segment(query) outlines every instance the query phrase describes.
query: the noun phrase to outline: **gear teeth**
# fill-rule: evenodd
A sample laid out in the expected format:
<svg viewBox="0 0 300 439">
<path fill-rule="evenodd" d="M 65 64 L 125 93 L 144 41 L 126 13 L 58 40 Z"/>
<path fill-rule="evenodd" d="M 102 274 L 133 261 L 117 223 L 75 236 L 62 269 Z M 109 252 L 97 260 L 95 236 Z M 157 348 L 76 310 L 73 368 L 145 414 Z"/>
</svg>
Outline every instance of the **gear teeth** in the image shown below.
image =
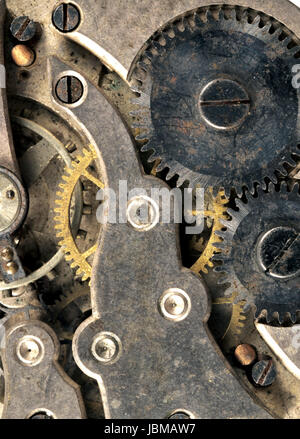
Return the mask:
<svg viewBox="0 0 300 439">
<path fill-rule="evenodd" d="M 211 9 L 208 9 L 206 13 L 206 21 L 208 24 L 212 24 L 216 22 L 216 20 L 213 15 Z"/>
<path fill-rule="evenodd" d="M 86 147 L 82 152 L 82 155 L 77 157 L 76 161 L 73 162 L 71 167 L 65 169 L 66 174 L 61 178 L 65 181 L 59 184 L 61 191 L 57 192 L 56 204 L 59 206 L 54 209 L 55 215 L 54 220 L 57 224 L 54 226 L 56 231 L 57 237 L 61 238 L 58 243 L 62 248 L 65 254 L 66 261 L 70 263 L 71 268 L 77 268 L 77 275 L 82 277 L 82 280 L 88 280 L 91 276 L 91 267 L 84 255 L 80 253 L 74 240 L 70 228 L 69 208 L 72 198 L 74 189 L 80 180 L 80 177 L 85 174 L 86 171 L 94 160 L 97 159 L 97 153 L 91 145 L 88 150 Z M 102 188 L 103 184 L 98 179 L 93 179 L 92 182 Z M 92 251 L 85 253 L 88 254 L 92 254 Z"/>
<path fill-rule="evenodd" d="M 142 83 L 140 88 L 135 89 L 141 96 L 133 101 L 141 107 L 141 111 L 135 113 L 139 115 L 144 115 L 144 120 L 133 124 L 133 127 L 141 129 L 141 132 L 135 137 L 139 141 L 149 141 L 140 148 L 142 152 L 152 151 L 160 151 L 155 140 L 152 144 L 153 128 L 148 126 L 152 124 L 144 110 L 148 110 L 150 106 L 151 80 L 148 85 L 144 83 L 144 74 L 153 72 L 152 64 L 154 58 L 165 54 L 167 49 L 173 44 L 173 40 L 177 37 L 181 40 L 186 36 L 188 36 L 202 29 L 219 20 L 233 20 L 240 24 L 244 24 L 245 29 L 252 35 L 256 36 L 259 33 L 264 35 L 263 39 L 273 40 L 277 38 L 282 44 L 282 52 L 284 55 L 283 49 L 288 49 L 288 56 L 293 56 L 297 53 L 300 53 L 300 46 L 288 47 L 294 40 L 291 36 L 287 35 L 283 40 L 281 37 L 284 32 L 284 27 L 272 19 L 266 20 L 266 18 L 258 13 L 254 16 L 255 11 L 247 9 L 225 5 L 218 7 L 214 6 L 205 8 L 200 8 L 194 13 L 184 16 L 179 20 L 177 19 L 158 35 L 155 36 L 155 40 L 151 40 L 148 47 L 142 56 L 151 62 L 145 65 L 142 61 L 137 64 L 135 71 L 135 77 Z M 177 187 L 180 187 L 187 182 L 191 188 L 195 183 L 202 182 L 204 188 L 215 183 L 212 178 L 202 175 L 196 176 L 186 168 L 172 160 L 168 159 L 164 159 L 162 152 L 157 152 L 157 155 L 151 155 L 150 164 L 154 160 L 161 159 L 159 172 L 168 168 L 171 178 L 178 175 Z M 225 186 L 225 194 L 229 198 L 231 194 L 231 190 L 235 189 L 238 197 L 242 198 L 245 187 L 253 196 L 256 190 L 254 186 L 258 183 L 262 186 L 264 190 L 267 190 L 267 183 L 264 178 L 270 179 L 274 184 L 278 184 L 280 178 L 273 172 L 267 172 L 266 177 L 258 176 L 259 181 L 249 181 L 250 177 L 245 178 L 246 181 L 236 184 L 234 188 L 229 184 Z M 295 161 L 291 157 L 280 162 L 274 170 L 283 177 L 287 177 L 287 172 L 283 165 L 286 164 L 292 167 L 296 165 Z M 220 183 L 217 179 L 216 185 Z"/>
<path fill-rule="evenodd" d="M 198 13 L 195 13 L 195 24 L 196 28 L 200 28 L 203 27 L 204 23 L 202 19 Z"/>
<path fill-rule="evenodd" d="M 175 178 L 176 173 L 170 169 L 168 169 L 168 172 L 165 178 L 167 182 L 168 181 L 171 180 L 174 176 Z"/>
<path fill-rule="evenodd" d="M 263 314 L 268 324 L 275 323 L 281 325 L 287 323 L 294 324 L 297 319 L 298 305 L 287 303 L 273 303 L 268 301 L 268 303 L 262 303 L 260 297 L 256 295 L 249 295 L 249 292 L 241 285 L 239 280 L 235 276 L 234 270 L 226 265 L 231 252 L 231 240 L 239 224 L 245 216 L 257 202 L 255 198 L 250 197 L 245 205 L 241 200 L 237 199 L 235 201 L 238 208 L 238 213 L 228 208 L 227 211 L 233 220 L 233 226 L 230 226 L 232 221 L 222 221 L 227 228 L 226 232 L 216 233 L 224 239 L 223 243 L 219 246 L 221 253 L 214 255 L 213 260 L 221 262 L 221 265 L 215 267 L 214 271 L 221 274 L 218 284 L 223 285 L 227 283 L 231 286 L 226 290 L 225 295 L 229 296 L 238 290 L 238 300 L 244 299 L 247 300 L 246 305 L 255 307 L 255 317 L 258 318 Z M 295 200 L 299 193 L 299 184 L 297 181 L 291 189 L 286 181 L 280 183 L 279 187 L 271 182 L 268 185 L 268 192 L 266 193 L 261 186 L 257 186 L 257 195 L 258 199 L 267 200 L 270 198 L 283 196 L 284 201 L 287 196 Z M 229 233 L 231 228 L 232 234 Z"/>
<path fill-rule="evenodd" d="M 152 145 L 150 141 L 148 141 L 148 142 L 144 144 L 141 148 L 142 153 L 143 152 L 154 151 L 154 147 Z"/>
<path fill-rule="evenodd" d="M 213 220 L 213 225 L 211 231 L 211 235 L 205 249 L 202 254 L 191 268 L 194 272 L 201 273 L 207 273 L 207 268 L 214 268 L 214 261 L 218 254 L 220 254 L 220 250 L 218 246 L 222 244 L 222 237 L 219 236 L 219 232 L 221 232 L 222 226 L 221 220 L 225 218 L 225 214 L 226 210 L 225 204 L 227 204 L 228 200 L 223 198 L 224 191 L 221 190 L 215 197 L 213 194 L 213 188 L 209 188 L 208 191 L 213 198 L 211 203 L 211 207 L 209 207 L 209 213 L 205 214 L 204 212 L 205 217 Z"/>
<path fill-rule="evenodd" d="M 138 134 L 135 138 L 137 139 L 135 140 L 141 141 L 148 140 L 149 136 L 149 134 L 145 132 L 143 133 Z M 139 128 L 143 125 L 139 125 L 135 124 L 135 126 L 133 125 L 134 128 Z M 144 152 L 148 150 L 145 149 L 140 149 Z"/>
</svg>

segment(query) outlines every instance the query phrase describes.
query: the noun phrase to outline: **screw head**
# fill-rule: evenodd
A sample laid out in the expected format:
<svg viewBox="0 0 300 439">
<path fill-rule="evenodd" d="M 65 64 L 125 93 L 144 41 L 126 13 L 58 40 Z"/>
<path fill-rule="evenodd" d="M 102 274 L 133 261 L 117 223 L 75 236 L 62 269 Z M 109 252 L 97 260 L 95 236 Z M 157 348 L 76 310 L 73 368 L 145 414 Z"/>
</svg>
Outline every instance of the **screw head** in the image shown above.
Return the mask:
<svg viewBox="0 0 300 439">
<path fill-rule="evenodd" d="M 96 335 L 94 339 L 91 347 L 91 351 L 95 359 L 104 364 L 111 364 L 117 361 L 121 354 L 121 342 L 119 338 L 114 334 L 110 332 L 102 332 Z"/>
<path fill-rule="evenodd" d="M 159 300 L 159 310 L 165 319 L 178 322 L 184 320 L 188 315 L 191 309 L 191 302 L 190 298 L 186 292 L 178 288 L 170 288 L 163 293 Z"/>
<path fill-rule="evenodd" d="M 21 338 L 17 346 L 16 350 L 17 356 L 21 363 L 27 366 L 35 366 L 41 362 L 44 356 L 44 346 L 41 340 L 37 337 L 30 335 Z"/>
<path fill-rule="evenodd" d="M 243 366 L 248 366 L 252 364 L 256 359 L 256 352 L 254 348 L 251 345 L 247 344 L 239 344 L 241 345 L 237 346 L 234 353 L 235 357 L 239 363 Z"/>
<path fill-rule="evenodd" d="M 68 3 L 62 3 L 54 10 L 52 18 L 54 26 L 60 31 L 65 33 L 74 31 L 79 25 L 81 20 L 80 13 L 78 9 L 75 5 Z"/>
<path fill-rule="evenodd" d="M 288 279 L 296 276 L 300 274 L 300 268 L 299 264 L 300 258 L 300 235 L 296 230 L 290 227 L 275 227 L 262 235 L 258 242 L 256 252 L 258 264 L 265 273 L 267 275 L 277 279 Z"/>
<path fill-rule="evenodd" d="M 261 360 L 253 365 L 251 375 L 252 373 L 252 378 L 255 384 L 260 387 L 266 387 L 272 385 L 276 378 L 276 369 L 275 364 L 274 364 L 272 359 L 267 359 L 269 360 Z"/>
<path fill-rule="evenodd" d="M 64 76 L 57 82 L 55 90 L 57 98 L 64 104 L 74 104 L 80 100 L 83 95 L 84 87 L 81 81 L 77 77 L 73 76 Z"/>
<path fill-rule="evenodd" d="M 11 32 L 12 34 L 18 41 L 25 42 L 30 40 L 36 35 L 37 27 L 36 23 L 32 20 L 30 20 L 28 16 L 21 16 L 14 19 L 10 27 Z"/>
<path fill-rule="evenodd" d="M 230 79 L 222 78 L 212 81 L 204 88 L 200 96 L 199 106 L 201 114 L 207 123 L 214 128 L 224 130 L 228 130 L 236 128 L 240 126 L 246 118 L 250 110 L 250 100 L 246 91 L 242 85 L 237 82 Z"/>
</svg>

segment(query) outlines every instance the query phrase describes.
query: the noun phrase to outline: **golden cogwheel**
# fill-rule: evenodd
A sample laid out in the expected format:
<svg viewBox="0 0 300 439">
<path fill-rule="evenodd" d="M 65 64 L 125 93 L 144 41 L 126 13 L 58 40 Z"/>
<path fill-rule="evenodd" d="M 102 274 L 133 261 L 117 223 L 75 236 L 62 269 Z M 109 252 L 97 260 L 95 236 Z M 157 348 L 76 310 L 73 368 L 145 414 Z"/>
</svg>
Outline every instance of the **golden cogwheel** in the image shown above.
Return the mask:
<svg viewBox="0 0 300 439">
<path fill-rule="evenodd" d="M 91 266 L 87 259 L 94 254 L 97 248 L 97 244 L 94 245 L 87 250 L 83 252 L 80 251 L 74 239 L 70 225 L 70 211 L 73 194 L 75 187 L 82 177 L 90 181 L 99 188 L 104 188 L 104 184 L 97 178 L 89 172 L 88 167 L 98 158 L 95 149 L 90 145 L 88 149 L 83 149 L 83 155 L 77 157 L 76 161 L 73 161 L 71 167 L 65 169 L 66 174 L 62 177 L 64 182 L 59 185 L 61 191 L 57 192 L 58 200 L 57 198 L 56 203 L 59 207 L 55 208 L 55 212 L 57 215 L 54 219 L 58 224 L 54 227 L 59 231 L 56 236 L 63 239 L 58 243 L 63 249 L 66 255 L 65 257 L 68 262 L 73 261 L 71 264 L 72 269 L 78 267 L 76 274 L 82 276 L 82 280 L 88 280 L 91 276 Z"/>
<path fill-rule="evenodd" d="M 191 270 L 197 273 L 207 273 L 207 267 L 213 267 L 213 263 L 211 259 L 215 253 L 219 253 L 221 251 L 214 245 L 217 243 L 222 242 L 222 238 L 216 234 L 217 231 L 221 231 L 224 226 L 222 225 L 221 220 L 225 220 L 229 218 L 228 217 L 225 206 L 228 202 L 228 201 L 223 190 L 219 191 L 215 198 L 213 195 L 213 189 L 209 187 L 207 194 L 209 198 L 208 205 L 208 209 L 203 212 L 192 212 L 196 215 L 203 214 L 205 218 L 211 222 L 212 224 L 210 237 L 206 245 L 204 250 L 201 255 L 191 268 Z"/>
<path fill-rule="evenodd" d="M 215 197 L 213 194 L 213 188 L 209 188 L 206 195 L 206 203 L 207 209 L 203 212 L 193 212 L 194 215 L 203 214 L 206 219 L 209 227 L 211 226 L 210 236 L 200 256 L 194 264 L 192 265 L 191 270 L 199 274 L 203 273 L 205 274 L 209 273 L 207 267 L 213 268 L 214 264 L 212 260 L 213 255 L 220 252 L 220 249 L 214 244 L 222 242 L 222 238 L 216 234 L 217 231 L 221 231 L 224 226 L 221 221 L 228 219 L 227 208 L 228 201 L 223 190 L 219 191 Z M 232 311 L 230 321 L 220 341 L 226 342 L 233 339 L 233 337 L 239 335 L 243 327 L 246 317 L 243 312 L 245 302 L 234 303 L 237 296 L 237 293 L 231 297 L 223 297 L 215 298 L 212 305 L 215 306 L 222 306 L 231 305 Z"/>
<path fill-rule="evenodd" d="M 246 316 L 244 314 L 244 310 L 245 302 L 243 301 L 236 303 L 234 303 L 238 293 L 234 293 L 231 297 L 220 297 L 215 299 L 212 304 L 213 306 L 224 305 L 232 305 L 232 312 L 230 321 L 227 328 L 222 337 L 220 341 L 224 343 L 229 342 L 236 336 L 240 334 L 242 329 L 244 326 L 244 321 L 246 320 Z"/>
</svg>

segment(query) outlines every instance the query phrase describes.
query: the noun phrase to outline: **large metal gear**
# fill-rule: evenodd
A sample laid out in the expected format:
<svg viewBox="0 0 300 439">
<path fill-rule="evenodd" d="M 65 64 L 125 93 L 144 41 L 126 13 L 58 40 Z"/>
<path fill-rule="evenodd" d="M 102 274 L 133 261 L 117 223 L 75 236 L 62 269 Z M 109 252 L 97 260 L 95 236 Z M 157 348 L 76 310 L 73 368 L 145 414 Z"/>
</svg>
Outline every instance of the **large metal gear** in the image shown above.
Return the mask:
<svg viewBox="0 0 300 439">
<path fill-rule="evenodd" d="M 236 200 L 237 210 L 227 209 L 232 219 L 228 221 L 222 221 L 227 230 L 218 233 L 224 241 L 219 246 L 221 252 L 213 257 L 223 263 L 214 269 L 224 274 L 221 283 L 231 283 L 227 290 L 227 295 L 237 294 L 239 300 L 245 300 L 256 307 L 256 317 L 260 316 L 263 311 L 267 311 L 267 321 L 277 319 L 281 324 L 287 318 L 295 323 L 300 306 L 300 286 L 299 282 L 300 266 L 299 221 L 300 210 L 299 195 L 299 186 L 295 184 L 293 190 L 289 191 L 286 185 L 282 183 L 280 192 L 276 191 L 274 186 L 270 184 L 267 194 L 258 188 L 258 198 L 248 197 L 247 205 L 240 200 Z"/>
<path fill-rule="evenodd" d="M 275 20 L 248 10 L 241 13 L 241 9 L 225 9 L 220 7 L 205 10 L 186 16 L 169 25 L 152 39 L 137 63 L 134 75 L 136 82 L 135 90 L 139 95 L 135 101 L 139 108 L 136 112 L 138 120 L 135 125 L 141 132 L 136 139 L 146 141 L 141 151 L 151 151 L 150 161 L 162 159 L 158 169 L 169 168 L 167 180 L 177 174 L 179 186 L 187 181 L 192 185 L 199 183 L 202 187 L 213 186 L 225 187 L 227 196 L 233 187 L 240 195 L 244 186 L 253 192 L 256 181 L 264 185 L 267 177 L 276 183 L 278 172 L 286 175 L 284 164 L 296 165 L 291 156 L 298 151 L 299 132 L 298 127 L 298 91 L 292 87 L 292 70 L 299 48 L 297 39 Z"/>
</svg>

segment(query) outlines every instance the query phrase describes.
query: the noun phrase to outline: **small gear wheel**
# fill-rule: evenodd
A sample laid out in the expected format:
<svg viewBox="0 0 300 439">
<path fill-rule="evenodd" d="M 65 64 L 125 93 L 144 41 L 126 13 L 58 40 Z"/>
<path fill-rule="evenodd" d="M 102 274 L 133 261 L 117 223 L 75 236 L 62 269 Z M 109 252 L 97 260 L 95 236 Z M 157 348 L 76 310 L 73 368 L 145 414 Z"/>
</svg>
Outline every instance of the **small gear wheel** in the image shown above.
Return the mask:
<svg viewBox="0 0 300 439">
<path fill-rule="evenodd" d="M 267 178 L 277 184 L 279 175 L 287 175 L 286 166 L 296 167 L 293 154 L 298 154 L 299 132 L 299 91 L 292 86 L 293 77 L 292 68 L 300 51 L 298 40 L 283 25 L 271 18 L 246 9 L 240 16 L 240 9 L 236 8 L 230 10 L 220 7 L 212 9 L 201 10 L 176 21 L 154 37 L 140 57 L 133 72 L 134 90 L 139 96 L 134 101 L 139 108 L 135 113 L 138 122 L 133 126 L 141 131 L 137 139 L 143 141 L 142 151 L 151 153 L 149 161 L 160 160 L 157 171 L 168 169 L 167 180 L 177 176 L 177 186 L 189 182 L 192 187 L 198 184 L 202 187 L 224 187 L 227 197 L 233 188 L 240 197 L 245 186 L 253 193 L 256 182 L 265 187 Z"/>
<path fill-rule="evenodd" d="M 224 191 L 219 191 L 215 197 L 213 194 L 213 188 L 209 188 L 206 192 L 206 210 L 203 212 L 193 212 L 198 215 L 203 215 L 206 220 L 206 222 L 210 229 L 210 235 L 199 258 L 191 265 L 191 270 L 197 273 L 207 273 L 207 267 L 213 267 L 214 265 L 212 259 L 215 253 L 221 251 L 214 244 L 221 242 L 222 238 L 216 234 L 217 231 L 221 231 L 224 226 L 221 222 L 221 220 L 226 220 L 228 217 L 225 207 L 229 200 L 225 196 Z"/>
<path fill-rule="evenodd" d="M 83 179 L 100 189 L 104 189 L 104 184 L 100 181 L 98 177 L 93 174 L 91 167 L 94 161 L 98 159 L 97 153 L 91 145 L 89 148 L 83 150 L 83 155 L 77 157 L 77 160 L 72 162 L 72 166 L 64 171 L 67 173 L 63 177 L 64 182 L 59 185 L 60 189 L 57 193 L 58 199 L 56 200 L 57 208 L 55 208 L 56 217 L 54 218 L 57 223 L 55 227 L 58 230 L 57 237 L 62 238 L 59 243 L 66 255 L 65 257 L 68 262 L 72 261 L 71 265 L 72 269 L 77 267 L 76 275 L 81 276 L 83 281 L 88 280 L 91 276 L 91 260 L 97 248 L 97 243 L 83 250 L 78 247 L 82 246 L 76 242 L 76 237 L 74 238 L 70 224 L 71 213 L 72 209 L 72 200 L 75 187 Z M 82 238 L 79 233 L 78 238 Z"/>
<path fill-rule="evenodd" d="M 283 183 L 278 192 L 273 184 L 269 184 L 268 193 L 258 188 L 256 198 L 249 196 L 247 204 L 236 199 L 237 210 L 228 209 L 231 221 L 222 221 L 227 230 L 217 233 L 224 241 L 217 245 L 222 251 L 214 256 L 214 260 L 222 261 L 222 265 L 218 266 L 213 270 L 223 273 L 221 284 L 229 283 L 226 294 L 230 296 L 236 293 L 239 300 L 245 300 L 256 308 L 256 318 L 264 313 L 268 322 L 275 319 L 281 324 L 286 321 L 295 322 L 300 306 L 300 214 L 299 184 L 295 184 L 292 190 L 289 190 L 287 185 Z"/>
</svg>

